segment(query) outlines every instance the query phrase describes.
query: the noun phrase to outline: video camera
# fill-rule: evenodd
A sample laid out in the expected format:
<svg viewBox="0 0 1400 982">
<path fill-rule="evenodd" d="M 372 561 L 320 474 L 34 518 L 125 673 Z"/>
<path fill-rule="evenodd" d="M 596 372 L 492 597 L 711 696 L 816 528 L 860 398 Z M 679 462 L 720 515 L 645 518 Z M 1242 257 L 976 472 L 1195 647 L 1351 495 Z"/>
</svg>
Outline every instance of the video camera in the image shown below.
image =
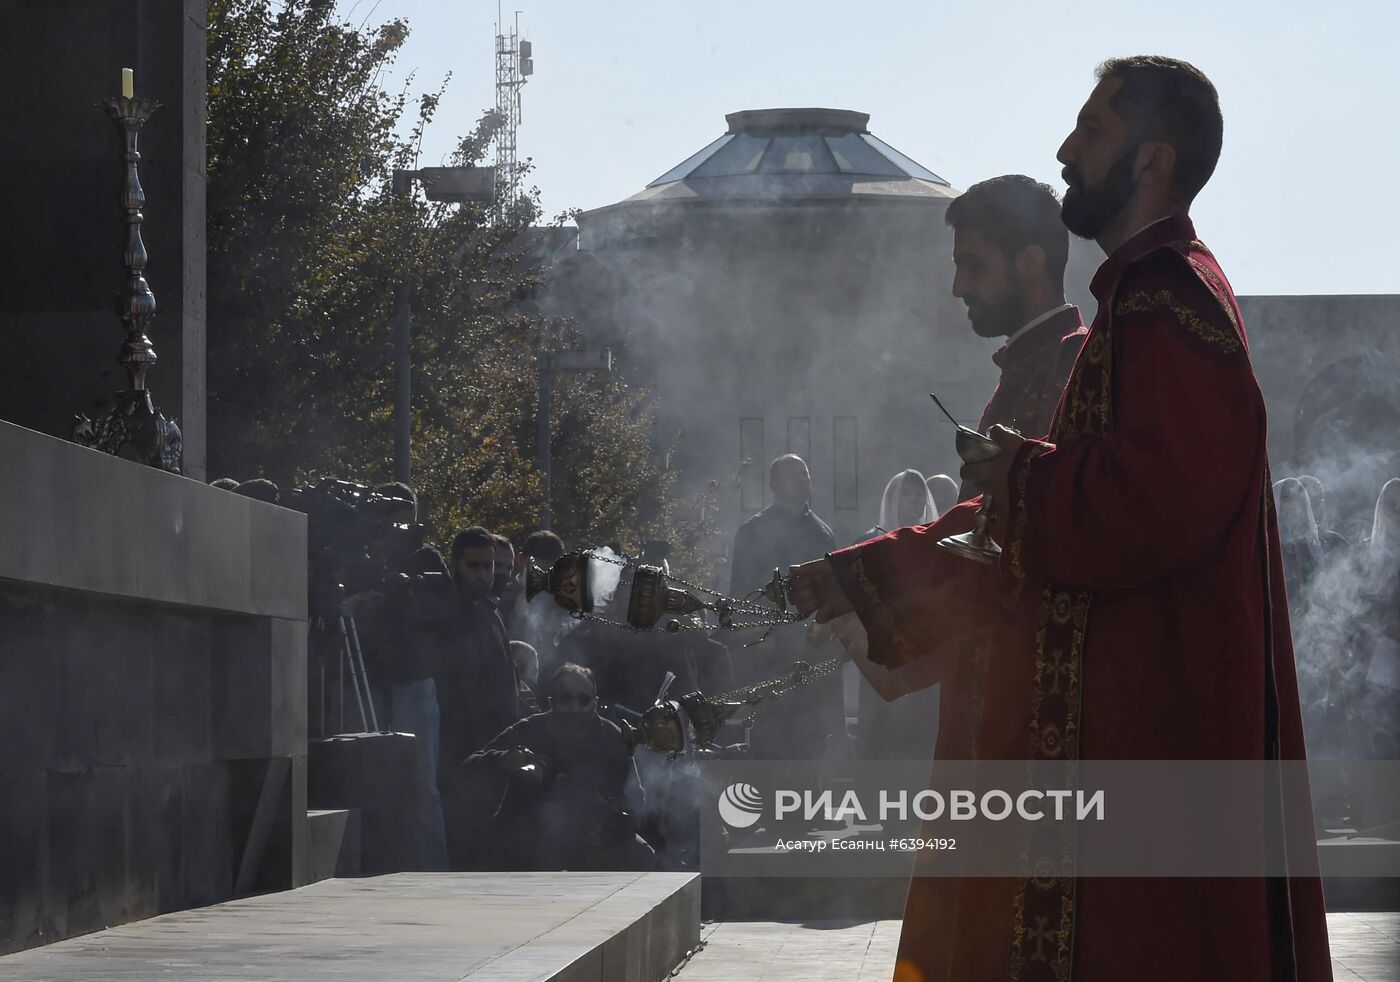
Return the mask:
<svg viewBox="0 0 1400 982">
<path fill-rule="evenodd" d="M 324 478 L 309 486 L 295 489 L 283 496 L 283 504 L 308 516 L 309 601 L 312 618 L 332 619 L 343 598 L 372 588 L 397 571 L 424 543 L 427 529 L 423 524 L 393 521 L 398 514 L 414 507 L 411 501 L 382 494 L 367 486 L 333 478 Z"/>
</svg>

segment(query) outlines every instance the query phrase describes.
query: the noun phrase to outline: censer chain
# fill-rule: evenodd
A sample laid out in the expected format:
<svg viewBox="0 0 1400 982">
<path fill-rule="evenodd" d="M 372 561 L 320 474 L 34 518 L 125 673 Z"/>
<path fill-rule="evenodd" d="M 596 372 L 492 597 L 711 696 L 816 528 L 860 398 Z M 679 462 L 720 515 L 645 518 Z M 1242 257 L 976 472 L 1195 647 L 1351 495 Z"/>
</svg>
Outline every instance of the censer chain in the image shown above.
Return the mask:
<svg viewBox="0 0 1400 982">
<path fill-rule="evenodd" d="M 730 613 L 766 619 L 744 621 L 729 626 L 735 630 L 767 627 L 771 628 L 797 622 L 802 619 L 795 611 L 777 610 L 771 605 L 744 599 L 731 598 L 719 592 L 693 583 L 668 573 L 666 578 L 698 594 L 703 594 L 721 601 L 727 606 Z M 589 552 L 589 557 L 604 563 L 621 567 L 625 569 L 633 568 L 634 563 Z M 637 630 L 630 625 L 591 614 L 585 614 L 580 619 L 589 619 Z M 703 629 L 699 625 L 686 625 L 672 630 L 696 630 Z"/>
</svg>

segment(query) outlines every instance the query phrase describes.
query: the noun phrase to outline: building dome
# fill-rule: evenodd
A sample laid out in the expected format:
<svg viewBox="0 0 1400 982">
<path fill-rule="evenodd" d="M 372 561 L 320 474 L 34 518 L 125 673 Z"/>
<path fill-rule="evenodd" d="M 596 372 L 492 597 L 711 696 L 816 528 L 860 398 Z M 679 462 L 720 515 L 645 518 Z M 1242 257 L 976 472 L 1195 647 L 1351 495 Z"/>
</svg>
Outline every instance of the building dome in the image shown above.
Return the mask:
<svg viewBox="0 0 1400 982">
<path fill-rule="evenodd" d="M 869 114 L 854 111 L 817 108 L 787 108 L 743 111 L 727 114 L 728 131 L 624 201 L 589 214 L 642 207 L 748 201 L 934 199 L 944 204 L 957 194 L 947 181 L 868 132 Z"/>
</svg>

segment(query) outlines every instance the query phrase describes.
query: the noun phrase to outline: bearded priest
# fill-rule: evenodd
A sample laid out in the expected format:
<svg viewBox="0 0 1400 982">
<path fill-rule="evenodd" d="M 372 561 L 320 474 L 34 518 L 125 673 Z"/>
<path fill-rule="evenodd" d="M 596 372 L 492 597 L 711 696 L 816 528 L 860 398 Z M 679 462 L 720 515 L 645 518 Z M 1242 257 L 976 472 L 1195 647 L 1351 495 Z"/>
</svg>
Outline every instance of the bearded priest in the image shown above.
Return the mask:
<svg viewBox="0 0 1400 982">
<path fill-rule="evenodd" d="M 1097 240 L 1107 257 L 1090 284 L 1099 308 L 1045 437 L 1032 440 L 993 426 L 1001 455 L 962 470 L 995 504 L 998 565 L 983 565 L 937 547 L 939 539 L 971 529 L 976 500 L 960 505 L 931 525 L 903 529 L 792 569 L 794 601 L 823 622 L 853 612 L 864 631 L 866 677 L 916 672 L 924 682 L 954 675 L 974 636 L 992 638 L 976 756 L 988 760 L 1302 760 L 1304 749 L 1280 551 L 1265 444 L 1265 412 L 1235 296 L 1218 262 L 1197 236 L 1188 211 L 1218 163 L 1224 127 L 1215 86 L 1194 65 L 1157 55 L 1107 60 L 1059 155 L 1067 188 L 1060 217 L 1073 234 Z M 955 928 L 947 950 L 930 950 L 916 924 L 906 923 L 895 977 L 927 981 L 989 979 L 1166 982 L 1203 978 L 1250 982 L 1331 979 L 1324 910 L 1308 808 L 1290 810 L 1285 876 L 1199 879 L 1103 877 L 971 878 L 960 881 Z M 1257 798 L 1260 847 L 1284 819 L 1281 800 L 1261 792 Z"/>
</svg>

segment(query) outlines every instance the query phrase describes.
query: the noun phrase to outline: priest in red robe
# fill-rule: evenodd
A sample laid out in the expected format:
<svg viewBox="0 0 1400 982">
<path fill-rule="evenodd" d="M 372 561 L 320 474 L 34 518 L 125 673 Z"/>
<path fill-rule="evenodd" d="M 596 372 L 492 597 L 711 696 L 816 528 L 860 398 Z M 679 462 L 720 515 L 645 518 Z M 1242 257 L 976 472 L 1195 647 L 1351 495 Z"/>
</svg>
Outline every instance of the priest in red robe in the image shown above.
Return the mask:
<svg viewBox="0 0 1400 982">
<path fill-rule="evenodd" d="M 982 414 L 978 427 L 983 433 L 998 423 L 1030 436 L 1044 436 L 1087 332 L 1077 306 L 1066 302 L 1063 278 L 1069 255 L 1069 236 L 1060 218 L 1060 204 L 1052 189 L 1024 175 L 1003 175 L 974 184 L 949 205 L 944 222 L 953 230 L 954 296 L 964 302 L 972 330 L 981 337 L 1005 337 L 1005 341 L 991 357 L 1001 372 L 998 383 Z M 986 650 L 984 645 L 958 662 L 957 672 L 940 683 L 937 757 L 945 760 L 972 759 L 985 684 Z M 969 484 L 963 498 L 972 497 Z"/>
<path fill-rule="evenodd" d="M 1052 188 L 1020 174 L 999 176 L 974 184 L 949 205 L 944 220 L 953 231 L 954 296 L 964 302 L 973 332 L 982 337 L 1006 339 L 991 358 L 1000 371 L 999 382 L 984 410 L 978 427 L 981 432 L 999 423 L 1032 437 L 1046 434 L 1064 386 L 1087 332 L 1077 307 L 1065 301 L 1064 276 L 1069 250 L 1068 234 L 1060 219 L 1060 204 Z"/>
<path fill-rule="evenodd" d="M 1265 413 L 1237 303 L 1218 262 L 1196 236 L 1187 210 L 1217 164 L 1223 127 L 1215 87 L 1194 66 L 1161 56 L 1108 60 L 1059 155 L 1068 187 L 1061 216 L 1072 233 L 1096 238 L 1108 257 L 1090 285 L 1100 307 L 1045 439 L 1024 439 L 1000 427 L 991 431 L 1004 452 L 991 462 L 963 469 L 998 505 L 999 566 L 983 566 L 936 547 L 939 538 L 970 529 L 975 502 L 964 503 L 929 526 L 904 529 L 794 569 L 794 599 L 822 621 L 854 611 L 868 636 L 869 672 L 936 682 L 953 673 L 969 646 L 959 640 L 990 633 L 989 674 L 976 751 L 979 759 L 1293 760 L 1305 755 L 1265 442 Z M 926 912 L 911 890 L 896 979 L 1102 982 L 1201 979 L 1317 981 L 1332 978 L 1307 802 L 1281 802 L 1260 788 L 1256 800 L 1261 855 L 1280 823 L 1308 823 L 1302 849 L 1289 837 L 1286 878 L 971 878 L 960 881 L 952 940 L 939 951 L 912 920 Z"/>
</svg>

